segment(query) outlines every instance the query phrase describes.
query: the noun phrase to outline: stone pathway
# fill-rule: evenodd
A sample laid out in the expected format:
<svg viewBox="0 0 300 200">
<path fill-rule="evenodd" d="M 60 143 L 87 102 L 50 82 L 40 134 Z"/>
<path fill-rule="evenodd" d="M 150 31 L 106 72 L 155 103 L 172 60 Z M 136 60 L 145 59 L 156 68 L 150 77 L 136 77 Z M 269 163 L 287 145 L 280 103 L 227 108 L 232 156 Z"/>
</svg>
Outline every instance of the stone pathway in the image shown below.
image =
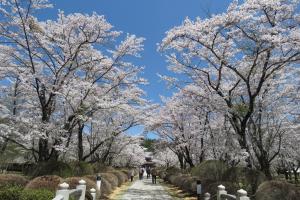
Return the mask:
<svg viewBox="0 0 300 200">
<path fill-rule="evenodd" d="M 145 178 L 142 180 L 138 180 L 133 183 L 124 194 L 122 194 L 120 198 L 117 199 L 119 200 L 173 200 L 173 199 L 164 189 L 159 183 L 155 184 L 152 184 L 151 179 L 147 179 Z"/>
</svg>

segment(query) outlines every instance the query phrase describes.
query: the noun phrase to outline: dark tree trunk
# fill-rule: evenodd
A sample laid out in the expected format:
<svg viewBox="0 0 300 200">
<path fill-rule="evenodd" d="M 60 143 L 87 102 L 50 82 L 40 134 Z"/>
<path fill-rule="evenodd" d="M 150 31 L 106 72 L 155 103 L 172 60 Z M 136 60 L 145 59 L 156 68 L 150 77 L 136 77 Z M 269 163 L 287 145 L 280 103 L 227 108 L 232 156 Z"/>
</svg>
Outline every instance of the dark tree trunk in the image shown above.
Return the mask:
<svg viewBox="0 0 300 200">
<path fill-rule="evenodd" d="M 38 156 L 38 161 L 40 162 L 44 162 L 49 160 L 49 152 L 48 143 L 48 139 L 40 138 L 39 140 L 38 147 L 39 145 Z"/>
<path fill-rule="evenodd" d="M 83 134 L 84 124 L 78 123 L 78 139 L 77 137 L 78 141 L 78 159 L 79 161 L 83 161 L 83 152 L 84 154 L 83 150 L 84 152 L 83 147 Z"/>
<path fill-rule="evenodd" d="M 177 155 L 179 163 L 180 163 L 180 167 L 181 169 L 185 169 L 184 166 L 184 159 L 182 153 L 178 153 L 175 155 Z"/>
</svg>

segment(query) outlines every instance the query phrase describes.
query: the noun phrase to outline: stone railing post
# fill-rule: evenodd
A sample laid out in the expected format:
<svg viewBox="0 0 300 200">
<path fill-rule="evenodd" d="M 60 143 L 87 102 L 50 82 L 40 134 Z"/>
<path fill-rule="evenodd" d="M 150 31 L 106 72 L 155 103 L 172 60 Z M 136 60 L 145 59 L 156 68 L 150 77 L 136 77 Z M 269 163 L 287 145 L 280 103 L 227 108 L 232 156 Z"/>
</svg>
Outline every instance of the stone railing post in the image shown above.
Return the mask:
<svg viewBox="0 0 300 200">
<path fill-rule="evenodd" d="M 92 188 L 91 190 L 90 188 L 91 197 L 92 195 L 93 200 L 96 200 L 96 189 Z"/>
<path fill-rule="evenodd" d="M 221 200 L 221 195 L 223 194 L 227 194 L 227 191 L 225 190 L 225 186 L 221 185 L 218 186 L 217 196 L 217 200 Z"/>
<path fill-rule="evenodd" d="M 242 189 L 241 189 L 237 191 L 237 200 L 250 200 L 250 199 L 247 195 L 247 191 L 246 191 Z"/>
<path fill-rule="evenodd" d="M 79 185 L 77 185 L 76 189 L 81 189 L 82 190 L 80 198 L 77 200 L 85 200 L 86 186 L 86 181 L 82 180 L 80 180 L 79 183 Z"/>
<path fill-rule="evenodd" d="M 204 196 L 204 200 L 210 200 L 211 195 L 209 193 L 205 193 Z"/>
<path fill-rule="evenodd" d="M 63 200 L 69 200 L 69 184 L 68 184 L 65 182 L 59 185 L 59 188 L 56 192 L 56 196 L 61 195 L 63 198 Z"/>
</svg>

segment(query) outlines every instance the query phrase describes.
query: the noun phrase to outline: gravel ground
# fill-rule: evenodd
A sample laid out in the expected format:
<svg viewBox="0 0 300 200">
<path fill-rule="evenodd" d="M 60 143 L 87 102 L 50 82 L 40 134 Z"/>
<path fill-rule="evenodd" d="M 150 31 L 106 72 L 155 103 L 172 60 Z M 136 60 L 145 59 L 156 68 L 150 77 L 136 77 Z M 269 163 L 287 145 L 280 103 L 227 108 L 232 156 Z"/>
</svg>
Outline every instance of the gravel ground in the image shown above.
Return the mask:
<svg viewBox="0 0 300 200">
<path fill-rule="evenodd" d="M 169 195 L 168 194 L 161 185 L 157 184 L 152 184 L 151 179 L 145 179 L 141 180 L 138 180 L 133 183 L 128 189 L 119 199 L 120 200 L 173 200 L 173 198 Z"/>
</svg>

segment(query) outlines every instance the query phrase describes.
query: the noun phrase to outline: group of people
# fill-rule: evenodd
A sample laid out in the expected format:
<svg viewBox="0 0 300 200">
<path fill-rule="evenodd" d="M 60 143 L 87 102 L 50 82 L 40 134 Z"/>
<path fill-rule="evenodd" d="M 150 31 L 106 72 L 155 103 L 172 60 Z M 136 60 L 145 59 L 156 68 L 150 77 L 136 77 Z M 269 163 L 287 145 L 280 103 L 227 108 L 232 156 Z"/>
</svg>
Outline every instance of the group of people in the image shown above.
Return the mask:
<svg viewBox="0 0 300 200">
<path fill-rule="evenodd" d="M 147 175 L 147 179 L 151 177 L 150 176 L 152 177 L 152 183 L 155 184 L 156 184 L 156 181 L 158 173 L 155 167 L 152 167 L 152 168 L 148 166 L 146 167 L 141 166 L 139 169 L 139 180 L 142 180 L 144 176 L 145 171 Z M 130 173 L 130 177 L 132 183 L 135 174 L 134 170 L 131 170 Z"/>
</svg>

